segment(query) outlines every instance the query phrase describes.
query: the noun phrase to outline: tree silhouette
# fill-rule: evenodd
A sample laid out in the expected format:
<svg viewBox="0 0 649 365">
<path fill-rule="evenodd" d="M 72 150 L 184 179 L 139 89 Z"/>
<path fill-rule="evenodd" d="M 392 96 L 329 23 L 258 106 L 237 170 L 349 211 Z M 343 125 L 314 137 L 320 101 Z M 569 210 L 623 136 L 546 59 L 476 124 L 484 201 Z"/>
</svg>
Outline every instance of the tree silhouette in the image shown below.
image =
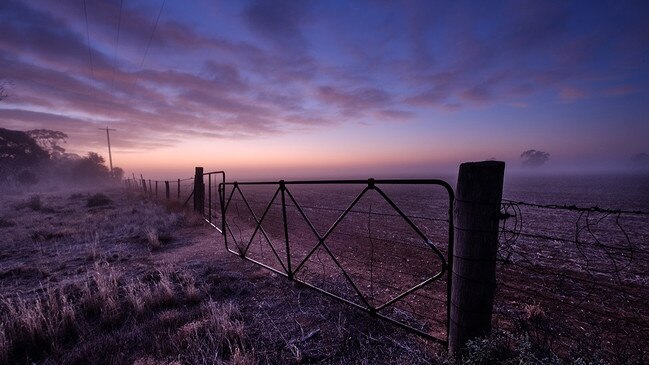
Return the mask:
<svg viewBox="0 0 649 365">
<path fill-rule="evenodd" d="M 106 179 L 110 176 L 108 168 L 104 165 L 105 159 L 100 155 L 94 152 L 89 152 L 87 156 L 79 160 L 74 162 L 74 166 L 72 169 L 72 177 L 79 181 L 89 181 Z"/>
<path fill-rule="evenodd" d="M 27 133 L 21 131 L 17 131 L 0 128 L 0 165 L 5 166 L 19 167 L 24 166 L 30 166 L 42 161 L 47 160 L 49 154 L 41 148 Z"/>
<path fill-rule="evenodd" d="M 32 183 L 36 181 L 36 177 L 31 170 L 39 164 L 48 160 L 48 153 L 41 148 L 31 137 L 24 132 L 11 130 L 0 128 L 0 180 L 4 180 L 10 176 L 19 177 L 19 182 Z"/>
<path fill-rule="evenodd" d="M 550 154 L 546 152 L 538 150 L 531 149 L 523 152 L 520 156 L 522 160 L 523 165 L 529 167 L 538 167 L 544 164 L 549 160 Z"/>
<path fill-rule="evenodd" d="M 30 137 L 32 137 L 41 148 L 49 153 L 50 158 L 57 159 L 62 157 L 65 153 L 65 149 L 58 144 L 62 143 L 66 143 L 68 135 L 63 132 L 45 129 L 37 129 L 33 130 L 30 130 L 26 132 Z"/>
</svg>

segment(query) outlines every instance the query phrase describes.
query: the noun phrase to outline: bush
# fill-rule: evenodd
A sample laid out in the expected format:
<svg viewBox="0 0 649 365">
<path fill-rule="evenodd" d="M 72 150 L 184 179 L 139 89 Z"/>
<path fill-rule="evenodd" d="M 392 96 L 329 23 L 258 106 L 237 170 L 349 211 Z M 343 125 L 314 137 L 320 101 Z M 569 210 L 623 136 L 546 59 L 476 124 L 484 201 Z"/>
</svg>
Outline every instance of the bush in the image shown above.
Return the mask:
<svg viewBox="0 0 649 365">
<path fill-rule="evenodd" d="M 87 198 L 87 206 L 90 207 L 94 207 L 107 205 L 111 203 L 112 203 L 112 201 L 109 197 L 102 193 L 97 193 Z"/>
<path fill-rule="evenodd" d="M 500 330 L 494 330 L 490 335 L 468 341 L 465 348 L 460 358 L 450 362 L 466 365 L 512 364 L 525 364 L 536 363 L 541 364 L 558 365 L 562 363 L 558 356 L 550 350 L 544 348 L 540 348 L 531 342 L 529 336 L 524 333 L 512 333 L 508 331 Z"/>
<path fill-rule="evenodd" d="M 39 195 L 32 195 L 31 197 L 22 203 L 17 204 L 14 208 L 19 209 L 28 208 L 34 211 L 39 211 L 43 209 L 43 207 L 41 199 Z"/>
</svg>

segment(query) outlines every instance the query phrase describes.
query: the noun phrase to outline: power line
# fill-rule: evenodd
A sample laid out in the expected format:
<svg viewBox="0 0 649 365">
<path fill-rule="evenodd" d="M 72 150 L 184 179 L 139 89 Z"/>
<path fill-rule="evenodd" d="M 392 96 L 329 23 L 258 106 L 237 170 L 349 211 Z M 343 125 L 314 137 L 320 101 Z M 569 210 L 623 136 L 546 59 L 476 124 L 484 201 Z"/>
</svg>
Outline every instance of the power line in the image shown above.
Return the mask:
<svg viewBox="0 0 649 365">
<path fill-rule="evenodd" d="M 114 87 L 114 81 L 116 68 L 117 54 L 118 47 L 119 43 L 119 39 L 121 26 L 121 21 L 123 4 L 123 0 L 120 0 L 120 7 L 118 19 L 117 32 L 115 47 L 113 67 L 111 81 L 111 89 L 115 88 Z"/>
<path fill-rule="evenodd" d="M 96 93 L 94 87 L 94 69 L 92 57 L 92 51 L 90 42 L 89 31 L 89 26 L 87 8 L 86 1 L 84 0 L 83 3 L 83 7 L 85 19 L 86 29 L 87 41 L 87 45 L 89 57 L 90 68 L 91 72 L 92 90 L 95 101 L 95 103 L 97 99 L 96 97 Z"/>
<path fill-rule="evenodd" d="M 151 44 L 158 25 L 166 0 L 162 0 L 161 6 L 157 15 L 155 23 L 152 32 L 150 36 L 141 61 L 139 67 L 134 84 L 137 84 L 138 78 L 139 80 L 139 75 L 142 70 L 144 62 L 149 50 Z"/>
</svg>

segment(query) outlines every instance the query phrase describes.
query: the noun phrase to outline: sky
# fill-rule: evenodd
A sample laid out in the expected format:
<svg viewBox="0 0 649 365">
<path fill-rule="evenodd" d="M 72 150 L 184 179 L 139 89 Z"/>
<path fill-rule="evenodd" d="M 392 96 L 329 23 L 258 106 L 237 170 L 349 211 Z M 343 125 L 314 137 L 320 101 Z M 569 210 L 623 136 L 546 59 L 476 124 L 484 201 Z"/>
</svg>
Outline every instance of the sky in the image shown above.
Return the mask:
<svg viewBox="0 0 649 365">
<path fill-rule="evenodd" d="M 98 128 L 114 128 L 111 139 L 114 164 L 134 173 L 162 179 L 192 174 L 194 165 L 210 170 L 225 170 L 244 178 L 321 177 L 373 175 L 378 177 L 435 176 L 437 172 L 456 170 L 460 162 L 493 159 L 505 160 L 511 170 L 521 168 L 520 154 L 529 148 L 548 152 L 551 157 L 544 168 L 570 171 L 624 167 L 633 155 L 649 152 L 649 1 L 324 1 L 36 0 L 24 1 L 2 0 L 0 4 L 0 78 L 10 94 L 0 102 L 0 127 L 21 130 L 42 128 L 62 131 L 70 136 L 64 147 L 80 155 L 94 150 L 107 157 L 105 133 Z"/>
</svg>

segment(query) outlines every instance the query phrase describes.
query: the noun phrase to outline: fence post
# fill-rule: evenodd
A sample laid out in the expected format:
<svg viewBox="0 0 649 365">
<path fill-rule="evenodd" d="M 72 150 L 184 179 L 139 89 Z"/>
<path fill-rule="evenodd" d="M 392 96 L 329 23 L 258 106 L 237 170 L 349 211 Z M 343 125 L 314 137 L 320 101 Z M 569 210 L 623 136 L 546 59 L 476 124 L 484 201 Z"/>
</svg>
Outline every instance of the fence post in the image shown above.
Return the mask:
<svg viewBox="0 0 649 365">
<path fill-rule="evenodd" d="M 456 191 L 456 199 L 454 217 L 455 235 L 453 251 L 451 258 L 452 272 L 449 327 L 449 351 L 456 353 L 464 347 L 469 339 L 485 335 L 490 331 L 495 290 L 495 263 L 498 239 L 499 216 L 502 197 L 503 179 L 505 163 L 500 161 L 467 162 L 460 165 Z"/>
<path fill-rule="evenodd" d="M 193 194 L 194 202 L 194 210 L 204 216 L 204 194 L 203 171 L 203 167 L 195 167 L 194 188 L 194 196 Z"/>
<path fill-rule="evenodd" d="M 165 181 L 165 191 L 166 199 L 169 200 L 170 198 L 170 188 L 169 181 Z"/>
<path fill-rule="evenodd" d="M 158 193 L 158 182 L 156 179 L 155 184 L 155 195 L 157 199 Z"/>
<path fill-rule="evenodd" d="M 144 194 L 147 194 L 147 189 L 146 182 L 143 178 L 141 181 L 142 181 L 143 190 Z"/>
</svg>

